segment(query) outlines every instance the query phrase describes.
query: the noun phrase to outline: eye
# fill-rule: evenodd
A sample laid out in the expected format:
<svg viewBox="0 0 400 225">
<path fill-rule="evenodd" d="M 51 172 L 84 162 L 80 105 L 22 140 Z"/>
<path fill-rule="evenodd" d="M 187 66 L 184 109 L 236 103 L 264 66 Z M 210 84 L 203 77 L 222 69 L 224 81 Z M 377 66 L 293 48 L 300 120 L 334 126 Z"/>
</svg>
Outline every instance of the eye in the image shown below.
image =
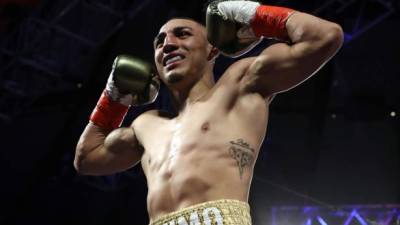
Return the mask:
<svg viewBox="0 0 400 225">
<path fill-rule="evenodd" d="M 187 37 L 192 35 L 190 31 L 186 30 L 178 30 L 175 35 L 178 37 L 183 38 Z"/>
<path fill-rule="evenodd" d="M 159 48 L 162 47 L 162 46 L 164 42 L 164 38 L 161 37 L 159 38 L 155 41 L 154 47 L 155 45 L 155 48 Z"/>
<path fill-rule="evenodd" d="M 164 43 L 165 35 L 166 34 L 161 34 L 157 37 L 156 38 L 154 42 L 154 48 L 158 48 L 162 47 L 163 43 Z"/>
<path fill-rule="evenodd" d="M 158 39 L 155 43 L 155 45 L 154 43 L 155 48 L 160 48 L 162 46 L 163 42 L 162 40 Z"/>
</svg>

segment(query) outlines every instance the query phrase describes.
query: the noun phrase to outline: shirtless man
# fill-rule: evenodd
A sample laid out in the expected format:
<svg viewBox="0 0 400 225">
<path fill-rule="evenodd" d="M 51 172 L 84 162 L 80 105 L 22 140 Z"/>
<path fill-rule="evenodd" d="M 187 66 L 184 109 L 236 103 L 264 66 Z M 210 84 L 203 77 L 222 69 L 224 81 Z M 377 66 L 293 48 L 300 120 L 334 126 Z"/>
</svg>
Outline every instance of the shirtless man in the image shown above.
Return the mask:
<svg viewBox="0 0 400 225">
<path fill-rule="evenodd" d="M 251 221 L 248 199 L 253 170 L 261 145 L 266 133 L 270 99 L 277 93 L 285 91 L 301 83 L 315 73 L 336 53 L 342 44 L 343 36 L 340 26 L 313 16 L 286 8 L 265 6 L 252 1 L 213 1 L 207 9 L 207 27 L 189 19 L 172 19 L 162 26 L 154 42 L 154 57 L 159 79 L 167 86 L 172 94 L 177 111 L 177 115 L 170 115 L 154 110 L 145 112 L 134 120 L 129 128 L 117 128 L 129 106 L 153 100 L 157 86 L 156 79 L 152 79 L 150 66 L 137 59 L 121 58 L 117 59 L 105 90 L 77 146 L 74 164 L 79 173 L 93 175 L 110 174 L 128 169 L 140 161 L 147 180 L 148 187 L 147 206 L 151 224 L 162 225 L 180 225 L 221 224 L 250 225 Z M 236 55 L 244 52 L 263 36 L 280 39 L 286 41 L 268 46 L 258 56 L 241 59 L 230 66 L 215 84 L 213 78 L 214 59 L 221 52 L 227 55 Z M 138 88 L 136 84 L 144 84 L 145 88 Z"/>
</svg>

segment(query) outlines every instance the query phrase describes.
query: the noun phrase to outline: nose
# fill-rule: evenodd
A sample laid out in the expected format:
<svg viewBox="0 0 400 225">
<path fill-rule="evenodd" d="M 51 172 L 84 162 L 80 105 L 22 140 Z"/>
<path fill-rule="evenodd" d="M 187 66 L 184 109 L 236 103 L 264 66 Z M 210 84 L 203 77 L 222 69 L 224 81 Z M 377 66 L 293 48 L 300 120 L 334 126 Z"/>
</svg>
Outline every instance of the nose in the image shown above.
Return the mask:
<svg viewBox="0 0 400 225">
<path fill-rule="evenodd" d="M 172 34 L 167 34 L 164 40 L 164 44 L 163 51 L 165 53 L 169 53 L 177 49 L 178 49 L 178 42 L 177 37 L 176 37 Z"/>
</svg>

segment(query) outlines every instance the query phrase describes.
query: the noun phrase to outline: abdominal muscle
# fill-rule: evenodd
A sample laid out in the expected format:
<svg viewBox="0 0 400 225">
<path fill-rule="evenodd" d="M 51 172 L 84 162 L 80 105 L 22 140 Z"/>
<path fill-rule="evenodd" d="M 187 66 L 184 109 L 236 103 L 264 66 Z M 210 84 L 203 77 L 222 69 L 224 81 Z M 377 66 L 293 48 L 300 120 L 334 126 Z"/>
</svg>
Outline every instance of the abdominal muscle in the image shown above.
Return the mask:
<svg viewBox="0 0 400 225">
<path fill-rule="evenodd" d="M 146 171 L 148 182 L 148 196 L 147 201 L 150 218 L 154 219 L 165 214 L 196 204 L 208 201 L 220 199 L 235 199 L 243 201 L 247 201 L 252 169 L 247 168 L 241 179 L 236 161 L 230 156 L 228 149 L 192 149 L 185 152 L 174 156 L 160 165 L 158 170 Z"/>
<path fill-rule="evenodd" d="M 246 111 L 240 110 L 234 111 L 228 114 L 220 113 L 216 110 L 211 111 L 209 105 L 199 104 L 187 109 L 187 114 L 183 113 L 180 118 L 168 119 L 157 117 L 145 121 L 143 129 L 138 129 L 140 141 L 145 150 L 141 162 L 147 180 L 148 190 L 147 205 L 151 221 L 161 216 L 195 204 L 221 199 L 234 199 L 247 202 L 255 162 L 266 131 L 267 119 L 266 106 L 261 102 L 257 105 L 247 99 L 252 108 Z"/>
</svg>

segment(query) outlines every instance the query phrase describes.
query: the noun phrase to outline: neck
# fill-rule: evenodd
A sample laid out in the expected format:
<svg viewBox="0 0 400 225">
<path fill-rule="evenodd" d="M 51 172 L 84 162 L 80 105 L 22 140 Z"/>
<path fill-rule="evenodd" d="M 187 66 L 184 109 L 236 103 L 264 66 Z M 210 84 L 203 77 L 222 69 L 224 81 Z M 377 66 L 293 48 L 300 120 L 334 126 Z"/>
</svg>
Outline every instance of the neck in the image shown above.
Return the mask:
<svg viewBox="0 0 400 225">
<path fill-rule="evenodd" d="M 213 87 L 214 83 L 213 79 L 210 79 L 205 75 L 198 81 L 188 88 L 179 90 L 171 90 L 171 92 L 173 99 L 173 103 L 178 112 L 179 113 L 183 111 L 186 107 L 196 102 L 206 94 L 207 94 L 209 90 Z"/>
</svg>

